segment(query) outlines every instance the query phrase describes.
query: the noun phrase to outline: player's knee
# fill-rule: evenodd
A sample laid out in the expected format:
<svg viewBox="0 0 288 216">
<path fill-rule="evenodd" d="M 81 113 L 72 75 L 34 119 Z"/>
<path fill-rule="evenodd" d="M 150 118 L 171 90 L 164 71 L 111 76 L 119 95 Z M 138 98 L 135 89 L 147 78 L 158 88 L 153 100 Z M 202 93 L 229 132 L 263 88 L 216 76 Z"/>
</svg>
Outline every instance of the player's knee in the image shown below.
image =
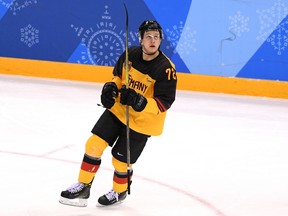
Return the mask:
<svg viewBox="0 0 288 216">
<path fill-rule="evenodd" d="M 87 139 L 85 153 L 93 157 L 101 158 L 100 157 L 102 156 L 103 152 L 108 145 L 108 143 L 104 140 L 98 136 L 93 134 L 88 140 Z"/>
<path fill-rule="evenodd" d="M 127 171 L 127 163 L 122 162 L 118 160 L 114 157 L 112 157 L 112 162 L 113 166 L 117 172 L 124 173 L 128 172 Z M 132 167 L 132 164 L 129 165 Z"/>
</svg>

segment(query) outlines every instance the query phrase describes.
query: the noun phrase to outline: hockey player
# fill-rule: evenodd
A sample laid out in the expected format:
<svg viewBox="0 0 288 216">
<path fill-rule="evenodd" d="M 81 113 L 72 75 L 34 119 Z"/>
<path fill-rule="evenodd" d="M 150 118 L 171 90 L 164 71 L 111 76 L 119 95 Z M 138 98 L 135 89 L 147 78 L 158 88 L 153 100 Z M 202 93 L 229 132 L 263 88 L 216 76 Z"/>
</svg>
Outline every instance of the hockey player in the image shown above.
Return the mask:
<svg viewBox="0 0 288 216">
<path fill-rule="evenodd" d="M 98 199 L 98 203 L 103 206 L 106 206 L 121 202 L 127 197 L 128 178 L 127 174 L 126 133 L 126 105 L 129 105 L 130 156 L 131 168 L 136 162 L 143 150 L 149 137 L 160 135 L 162 132 L 167 111 L 171 106 L 175 99 L 176 87 L 177 79 L 174 64 L 159 50 L 163 35 L 162 29 L 158 22 L 153 20 L 143 21 L 138 30 L 140 46 L 134 46 L 129 48 L 129 78 L 129 89 L 125 85 L 125 51 L 119 58 L 113 70 L 113 80 L 104 84 L 101 95 L 101 102 L 106 109 L 93 128 L 91 137 L 87 140 L 84 157 L 81 166 L 77 183 L 73 185 L 66 190 L 61 192 L 61 196 L 59 202 L 63 204 L 78 206 L 87 206 L 87 200 L 90 195 L 90 189 L 95 175 L 100 166 L 102 153 L 108 146 L 112 147 L 112 162 L 114 169 L 114 173 L 112 190 L 102 196 Z"/>
</svg>

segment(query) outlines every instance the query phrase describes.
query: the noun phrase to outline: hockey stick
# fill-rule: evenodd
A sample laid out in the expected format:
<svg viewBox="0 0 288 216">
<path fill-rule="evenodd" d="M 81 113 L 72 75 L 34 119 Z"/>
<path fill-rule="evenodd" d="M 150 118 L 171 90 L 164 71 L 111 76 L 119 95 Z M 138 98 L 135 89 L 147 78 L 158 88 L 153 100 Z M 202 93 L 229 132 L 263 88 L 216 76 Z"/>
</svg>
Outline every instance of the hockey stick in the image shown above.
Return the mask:
<svg viewBox="0 0 288 216">
<path fill-rule="evenodd" d="M 130 106 L 126 105 L 126 137 L 127 141 L 126 145 L 127 149 L 127 176 L 128 182 L 127 180 L 128 185 L 127 188 L 129 196 L 130 194 L 130 183 L 131 185 L 130 176 L 131 172 L 130 157 L 130 138 L 129 119 L 129 107 Z M 129 68 L 128 49 L 128 12 L 125 2 L 124 4 L 126 16 L 126 30 L 125 34 L 126 38 L 125 51 L 126 56 L 125 65 L 126 72 L 125 76 L 126 88 L 127 90 L 129 87 L 129 83 L 128 74 Z"/>
</svg>

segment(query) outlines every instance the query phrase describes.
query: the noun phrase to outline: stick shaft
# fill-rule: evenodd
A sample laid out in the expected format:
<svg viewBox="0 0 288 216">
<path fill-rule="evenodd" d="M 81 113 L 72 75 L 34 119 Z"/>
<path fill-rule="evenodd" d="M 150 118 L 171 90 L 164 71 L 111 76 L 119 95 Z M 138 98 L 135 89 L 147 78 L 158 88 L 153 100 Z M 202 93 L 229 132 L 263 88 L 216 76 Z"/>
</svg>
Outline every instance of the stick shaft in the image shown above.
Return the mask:
<svg viewBox="0 0 288 216">
<path fill-rule="evenodd" d="M 127 177 L 128 187 L 127 185 L 128 194 L 130 194 L 130 177 L 131 171 L 130 166 L 131 168 L 130 161 L 130 138 L 129 113 L 129 107 L 130 106 L 126 105 L 126 137 L 127 141 L 126 145 L 127 149 Z M 125 80 L 126 87 L 128 90 L 129 86 L 129 79 L 128 75 L 129 71 L 129 64 L 128 45 L 128 12 L 125 2 L 124 4 L 126 16 L 126 33 L 125 31 L 126 38 L 125 43 L 126 41 L 125 48 L 126 59 L 125 62 L 125 71 L 126 69 Z"/>
</svg>

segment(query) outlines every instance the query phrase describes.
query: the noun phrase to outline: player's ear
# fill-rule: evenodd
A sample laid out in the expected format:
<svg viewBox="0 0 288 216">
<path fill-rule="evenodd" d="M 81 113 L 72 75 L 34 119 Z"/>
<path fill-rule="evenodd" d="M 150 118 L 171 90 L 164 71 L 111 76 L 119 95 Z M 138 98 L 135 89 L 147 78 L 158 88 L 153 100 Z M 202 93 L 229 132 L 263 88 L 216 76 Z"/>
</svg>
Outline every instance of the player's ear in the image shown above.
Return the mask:
<svg viewBox="0 0 288 216">
<path fill-rule="evenodd" d="M 140 32 L 138 32 L 138 40 L 140 45 L 142 45 L 142 40 Z"/>
</svg>

